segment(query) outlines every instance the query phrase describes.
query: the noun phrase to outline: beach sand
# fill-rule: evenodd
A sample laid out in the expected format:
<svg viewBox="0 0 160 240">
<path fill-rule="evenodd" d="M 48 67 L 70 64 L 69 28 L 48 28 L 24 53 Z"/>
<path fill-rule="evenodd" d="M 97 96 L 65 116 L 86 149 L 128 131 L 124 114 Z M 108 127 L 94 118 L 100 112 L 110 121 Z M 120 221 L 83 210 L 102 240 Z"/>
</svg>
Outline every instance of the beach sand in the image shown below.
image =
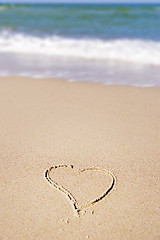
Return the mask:
<svg viewBox="0 0 160 240">
<path fill-rule="evenodd" d="M 160 195 L 159 191 L 160 179 L 160 88 L 145 88 L 125 86 L 108 86 L 91 83 L 79 83 L 50 79 L 36 79 L 21 77 L 0 77 L 0 197 L 0 240 L 30 239 L 64 239 L 75 240 L 80 239 L 117 240 L 124 239 L 143 240 L 160 239 Z M 50 174 L 51 179 L 55 179 L 58 184 L 65 186 L 77 200 L 80 205 L 99 196 L 108 189 L 112 181 L 109 175 L 102 172 L 94 171 L 79 174 L 77 169 L 84 169 L 92 167 L 97 167 L 111 171 L 116 179 L 116 183 L 107 196 L 94 205 L 83 209 L 78 217 L 69 198 L 62 192 L 49 183 L 45 177 L 45 171 L 51 167 L 60 164 L 73 165 L 73 168 L 61 168 L 53 169 Z"/>
</svg>

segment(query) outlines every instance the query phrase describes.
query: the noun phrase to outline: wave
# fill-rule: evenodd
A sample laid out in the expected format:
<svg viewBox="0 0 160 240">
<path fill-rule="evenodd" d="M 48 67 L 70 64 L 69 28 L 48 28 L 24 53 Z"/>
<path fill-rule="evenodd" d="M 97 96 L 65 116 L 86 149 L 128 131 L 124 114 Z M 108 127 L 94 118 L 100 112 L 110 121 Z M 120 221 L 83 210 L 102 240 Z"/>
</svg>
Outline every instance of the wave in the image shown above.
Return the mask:
<svg viewBox="0 0 160 240">
<path fill-rule="evenodd" d="M 0 34 L 0 52 L 5 52 L 25 54 L 31 54 L 47 56 L 71 58 L 79 58 L 89 60 L 98 60 L 115 62 L 125 62 L 139 64 L 160 65 L 160 42 L 146 40 L 134 39 L 123 39 L 111 40 L 89 39 L 76 39 L 59 37 L 54 35 L 54 36 L 43 37 L 30 35 L 19 33 L 13 33 L 6 31 L 2 31 Z"/>
</svg>

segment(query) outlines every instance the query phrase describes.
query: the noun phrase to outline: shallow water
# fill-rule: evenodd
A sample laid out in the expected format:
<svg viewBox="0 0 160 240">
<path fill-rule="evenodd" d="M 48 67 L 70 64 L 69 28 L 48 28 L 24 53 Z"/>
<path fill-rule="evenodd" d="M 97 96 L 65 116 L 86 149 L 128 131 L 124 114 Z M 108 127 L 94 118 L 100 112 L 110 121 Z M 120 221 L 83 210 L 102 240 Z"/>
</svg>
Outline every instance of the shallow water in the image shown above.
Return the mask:
<svg viewBox="0 0 160 240">
<path fill-rule="evenodd" d="M 73 81 L 90 81 L 99 82 L 107 84 L 125 84 L 143 86 L 160 86 L 160 81 L 159 75 L 160 71 L 160 5 L 156 4 L 144 5 L 138 5 L 134 4 L 126 5 L 96 5 L 90 4 L 86 5 L 82 4 L 50 4 L 14 5 L 5 4 L 0 6 L 0 75 L 25 75 L 38 77 L 53 77 L 64 78 Z"/>
</svg>

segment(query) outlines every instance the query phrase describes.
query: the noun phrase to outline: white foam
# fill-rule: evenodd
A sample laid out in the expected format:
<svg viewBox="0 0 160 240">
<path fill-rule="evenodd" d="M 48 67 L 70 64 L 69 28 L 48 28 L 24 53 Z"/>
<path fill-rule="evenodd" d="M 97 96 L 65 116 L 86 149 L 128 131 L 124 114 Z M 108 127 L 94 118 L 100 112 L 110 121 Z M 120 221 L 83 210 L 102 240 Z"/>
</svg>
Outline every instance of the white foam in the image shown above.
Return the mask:
<svg viewBox="0 0 160 240">
<path fill-rule="evenodd" d="M 81 39 L 63 38 L 55 36 L 44 37 L 40 37 L 22 34 L 18 33 L 14 34 L 3 30 L 0 34 L 0 52 L 10 52 L 28 54 L 37 54 L 45 56 L 56 56 L 70 58 L 78 58 L 92 60 L 96 60 L 125 62 L 146 64 L 155 65 L 160 65 L 160 42 L 149 41 L 145 40 L 136 40 L 138 39 L 131 40 L 127 39 L 111 40 Z"/>
</svg>

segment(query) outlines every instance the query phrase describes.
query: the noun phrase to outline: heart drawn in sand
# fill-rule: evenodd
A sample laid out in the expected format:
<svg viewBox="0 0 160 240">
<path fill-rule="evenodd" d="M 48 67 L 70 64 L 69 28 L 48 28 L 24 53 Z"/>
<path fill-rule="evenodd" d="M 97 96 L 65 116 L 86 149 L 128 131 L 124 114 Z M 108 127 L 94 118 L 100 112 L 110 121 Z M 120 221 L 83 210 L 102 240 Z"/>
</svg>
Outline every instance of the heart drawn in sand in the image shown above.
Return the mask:
<svg viewBox="0 0 160 240">
<path fill-rule="evenodd" d="M 79 215 L 80 211 L 88 207 L 97 203 L 106 197 L 113 189 L 116 183 L 116 179 L 114 175 L 109 170 L 103 169 L 97 167 L 93 167 L 79 170 L 74 169 L 73 165 L 54 165 L 45 171 L 45 177 L 48 182 L 54 186 L 54 187 L 62 192 L 67 196 L 71 203 L 76 213 Z M 60 175 L 59 177 L 60 170 L 62 171 L 63 170 L 61 179 L 64 179 L 65 175 L 68 174 L 66 170 L 70 171 L 70 176 L 72 176 L 72 184 L 74 181 L 74 185 L 75 187 L 73 189 L 77 188 L 76 178 L 79 178 L 76 176 L 81 176 L 82 188 L 79 192 L 83 197 L 83 186 L 86 186 L 87 183 L 90 184 L 90 180 L 86 174 L 85 179 L 83 173 L 87 173 L 92 172 L 93 176 L 93 180 L 94 180 L 92 185 L 88 186 L 87 191 L 88 192 L 91 187 L 93 188 L 93 192 L 98 195 L 97 197 L 93 197 L 92 200 L 87 200 L 81 205 L 80 206 L 74 195 L 69 191 L 70 185 L 66 189 L 66 180 L 62 181 L 61 185 L 60 182 Z M 95 182 L 97 185 L 97 183 L 99 179 L 97 178 L 95 173 L 99 173 L 103 174 L 103 179 L 108 176 L 109 180 L 109 184 L 105 184 L 103 187 L 104 190 L 102 192 L 96 192 L 96 188 L 94 189 Z M 103 185 L 102 181 L 96 186 L 98 186 L 98 190 L 100 185 Z M 67 180 L 69 180 L 69 176 L 67 175 Z M 58 179 L 56 179 L 56 174 L 58 177 Z M 53 176 L 51 176 L 53 171 Z"/>
</svg>

